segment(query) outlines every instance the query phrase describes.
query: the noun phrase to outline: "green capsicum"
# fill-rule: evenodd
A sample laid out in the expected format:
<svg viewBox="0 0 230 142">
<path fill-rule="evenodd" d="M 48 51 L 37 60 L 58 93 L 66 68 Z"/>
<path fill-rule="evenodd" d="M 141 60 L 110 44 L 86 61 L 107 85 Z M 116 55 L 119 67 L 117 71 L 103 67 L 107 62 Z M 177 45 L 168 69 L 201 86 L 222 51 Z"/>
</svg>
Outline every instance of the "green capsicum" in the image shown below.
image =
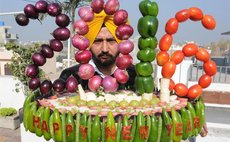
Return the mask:
<svg viewBox="0 0 230 142">
<path fill-rule="evenodd" d="M 149 62 L 139 62 L 141 63 L 137 63 L 135 66 L 136 71 L 137 75 L 144 76 L 151 76 L 153 72 L 153 68 L 151 63 Z"/>
<path fill-rule="evenodd" d="M 151 76 L 144 77 L 140 76 L 136 76 L 135 79 L 135 85 L 136 91 L 138 94 L 149 93 L 153 92 L 154 86 L 153 77 Z"/>
<path fill-rule="evenodd" d="M 101 125 L 100 118 L 97 114 L 94 118 L 92 126 L 91 137 L 91 141 L 100 142 L 101 140 Z"/>
<path fill-rule="evenodd" d="M 106 131 L 106 142 L 115 142 L 116 138 L 116 130 L 115 121 L 113 115 L 111 111 L 109 111 L 107 115 Z"/>
<path fill-rule="evenodd" d="M 138 28 L 137 26 L 139 34 L 144 38 L 153 37 L 155 37 L 158 27 L 158 19 L 154 16 L 145 16 L 141 18 L 138 21 Z"/>
<path fill-rule="evenodd" d="M 155 50 L 150 48 L 145 48 L 147 49 L 140 50 L 138 51 L 137 56 L 138 59 L 143 62 L 151 62 L 155 59 L 156 55 L 156 54 Z"/>
<path fill-rule="evenodd" d="M 157 47 L 158 41 L 156 37 L 150 37 L 146 38 L 140 37 L 138 40 L 138 46 L 139 50 L 145 49 L 148 48 L 155 49 Z"/>
<path fill-rule="evenodd" d="M 158 6 L 156 2 L 152 2 L 149 0 L 144 0 L 140 2 L 139 5 L 139 9 L 143 16 L 149 15 L 153 16 L 157 16 L 158 14 Z"/>
</svg>

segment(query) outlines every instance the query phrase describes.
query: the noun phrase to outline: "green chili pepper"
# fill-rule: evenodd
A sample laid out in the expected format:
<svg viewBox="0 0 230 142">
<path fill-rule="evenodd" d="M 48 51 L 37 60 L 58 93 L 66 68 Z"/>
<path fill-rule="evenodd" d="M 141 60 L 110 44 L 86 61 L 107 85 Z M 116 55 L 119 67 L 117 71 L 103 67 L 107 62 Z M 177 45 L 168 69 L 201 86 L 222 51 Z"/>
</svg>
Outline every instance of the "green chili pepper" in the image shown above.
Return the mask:
<svg viewBox="0 0 230 142">
<path fill-rule="evenodd" d="M 116 134 L 116 142 L 120 142 L 121 138 L 122 129 L 122 125 L 121 121 L 122 121 L 120 117 L 119 117 L 117 125 L 117 127 L 116 131 L 117 129 Z"/>
<path fill-rule="evenodd" d="M 149 142 L 157 142 L 158 134 L 158 124 L 157 119 L 154 113 L 151 117 L 151 124 L 150 135 L 148 141 Z"/>
<path fill-rule="evenodd" d="M 44 107 L 42 106 L 40 106 L 37 111 L 33 120 L 34 122 L 35 128 L 35 132 L 38 137 L 41 137 L 43 135 L 42 126 L 42 119 L 44 111 Z"/>
<path fill-rule="evenodd" d="M 137 75 L 142 76 L 151 76 L 153 72 L 153 68 L 151 63 L 149 62 L 139 62 L 141 63 L 137 63 L 135 66 L 136 71 Z"/>
<path fill-rule="evenodd" d="M 145 122 L 143 114 L 140 110 L 138 113 L 137 120 L 137 126 L 134 139 L 134 142 L 144 142 L 144 137 L 142 131 L 143 127 L 145 126 Z"/>
<path fill-rule="evenodd" d="M 131 134 L 131 138 L 130 142 L 133 142 L 134 140 L 135 134 L 137 130 L 137 118 L 138 117 L 134 116 L 132 122 Z"/>
<path fill-rule="evenodd" d="M 172 127 L 173 123 L 172 125 L 172 120 L 168 113 L 165 109 L 164 107 L 162 110 L 162 114 L 163 120 L 162 127 L 161 142 L 171 142 L 172 140 Z"/>
<path fill-rule="evenodd" d="M 76 142 L 81 142 L 79 139 L 79 134 L 80 136 L 79 132 L 80 134 L 80 120 L 81 116 L 79 111 L 76 116 Z"/>
<path fill-rule="evenodd" d="M 62 123 L 60 115 L 58 110 L 56 108 L 53 113 L 54 114 L 53 117 L 53 123 L 54 137 L 54 141 L 57 142 L 62 142 L 63 141 L 62 130 Z"/>
<path fill-rule="evenodd" d="M 193 136 L 193 128 L 194 130 L 193 125 L 193 121 L 191 112 L 188 110 L 187 109 L 189 121 L 187 125 L 188 125 L 187 129 L 188 133 L 188 136 L 191 137 Z"/>
<path fill-rule="evenodd" d="M 35 93 L 34 93 L 30 91 L 28 91 L 27 94 L 27 96 L 24 102 L 23 107 L 24 108 L 29 104 L 32 102 L 35 97 Z"/>
<path fill-rule="evenodd" d="M 116 130 L 115 121 L 113 115 L 111 111 L 109 111 L 107 115 L 107 119 L 106 130 L 106 142 L 115 142 L 116 138 Z"/>
<path fill-rule="evenodd" d="M 161 114 L 158 118 L 158 126 L 157 124 L 158 128 L 158 133 L 157 138 L 157 142 L 160 142 L 161 141 L 162 127 L 162 119 Z"/>
<path fill-rule="evenodd" d="M 66 120 L 66 136 L 67 142 L 75 142 L 75 124 L 73 116 L 71 112 L 68 112 Z"/>
<path fill-rule="evenodd" d="M 81 117 L 80 122 L 80 128 L 79 141 L 82 142 L 87 142 L 87 114 L 85 111 Z"/>
<path fill-rule="evenodd" d="M 143 16 L 149 15 L 153 16 L 157 16 L 158 14 L 158 6 L 156 2 L 152 2 L 149 0 L 144 0 L 140 2 L 139 5 L 139 9 Z"/>
<path fill-rule="evenodd" d="M 106 123 L 104 119 L 102 121 L 101 133 L 102 131 L 101 137 L 102 135 L 102 142 L 105 142 L 106 140 L 106 130 L 105 132 L 106 128 Z"/>
<path fill-rule="evenodd" d="M 29 113 L 28 116 L 28 128 L 30 132 L 35 133 L 34 118 L 35 115 L 37 110 L 37 102 L 36 101 L 34 102 L 33 103 L 28 113 Z"/>
<path fill-rule="evenodd" d="M 129 141 L 131 138 L 131 126 L 129 124 L 128 116 L 126 115 L 124 115 L 122 127 L 122 131 L 121 142 L 129 142 Z"/>
<path fill-rule="evenodd" d="M 50 108 L 49 107 L 45 107 L 44 113 L 42 119 L 42 126 L 43 134 L 44 138 L 48 141 L 51 139 L 50 128 L 49 122 L 50 118 Z"/>
<path fill-rule="evenodd" d="M 151 136 L 150 137 L 151 125 L 151 118 L 148 114 L 146 117 L 146 125 L 147 135 L 147 139 L 144 140 L 144 142 L 148 142 L 148 141 Z"/>
<path fill-rule="evenodd" d="M 137 56 L 138 59 L 143 62 L 153 62 L 151 61 L 155 60 L 156 55 L 155 50 L 150 48 L 145 48 L 147 49 L 140 50 L 138 51 Z"/>
<path fill-rule="evenodd" d="M 198 129 L 198 133 L 200 133 L 204 124 L 205 124 L 205 107 L 203 103 L 199 100 L 198 100 L 195 105 L 196 115 L 197 116 L 199 117 L 199 125 L 197 131 Z"/>
<path fill-rule="evenodd" d="M 195 110 L 193 106 L 190 102 L 187 102 L 187 107 L 191 114 L 192 118 L 192 129 L 193 127 L 192 132 L 192 136 L 197 136 L 198 135 L 198 131 L 196 127 L 196 116 L 197 118 Z"/>
<path fill-rule="evenodd" d="M 49 122 L 50 133 L 53 140 L 55 140 L 54 134 L 53 121 L 54 113 L 52 113 L 50 117 Z"/>
<path fill-rule="evenodd" d="M 139 50 L 143 50 L 148 48 L 153 49 L 155 49 L 157 47 L 158 41 L 156 37 L 150 37 L 146 38 L 140 37 L 138 40 L 138 46 Z"/>
<path fill-rule="evenodd" d="M 100 142 L 101 140 L 101 125 L 100 118 L 97 114 L 94 118 L 92 126 L 91 137 L 91 141 L 94 142 Z"/>
<path fill-rule="evenodd" d="M 180 111 L 181 111 L 181 114 L 183 126 L 183 132 L 182 139 L 185 140 L 189 137 L 189 132 L 191 129 L 191 123 L 189 118 L 189 114 L 187 110 L 186 109 L 182 107 Z"/>
<path fill-rule="evenodd" d="M 91 142 L 91 133 L 92 121 L 91 116 L 90 114 L 87 120 L 87 136 L 88 142 Z M 93 141 L 94 141 L 94 140 L 93 139 Z"/>
<path fill-rule="evenodd" d="M 173 132 L 172 130 L 173 134 L 173 141 L 176 142 L 180 142 L 182 138 L 183 132 L 183 125 L 182 120 L 180 115 L 174 108 L 173 106 L 171 109 L 171 110 L 173 125 Z"/>
<path fill-rule="evenodd" d="M 23 123 L 26 131 L 28 131 L 29 125 L 28 121 L 29 123 L 28 119 L 29 120 L 30 111 L 31 107 L 33 104 L 33 102 L 32 102 L 27 105 L 24 105 L 26 106 L 22 109 L 24 109 L 23 112 L 24 110 L 23 115 Z"/>
<path fill-rule="evenodd" d="M 158 27 L 158 19 L 154 16 L 145 16 L 141 18 L 138 21 L 138 28 L 137 26 L 139 34 L 144 38 L 153 37 L 155 37 Z"/>
</svg>

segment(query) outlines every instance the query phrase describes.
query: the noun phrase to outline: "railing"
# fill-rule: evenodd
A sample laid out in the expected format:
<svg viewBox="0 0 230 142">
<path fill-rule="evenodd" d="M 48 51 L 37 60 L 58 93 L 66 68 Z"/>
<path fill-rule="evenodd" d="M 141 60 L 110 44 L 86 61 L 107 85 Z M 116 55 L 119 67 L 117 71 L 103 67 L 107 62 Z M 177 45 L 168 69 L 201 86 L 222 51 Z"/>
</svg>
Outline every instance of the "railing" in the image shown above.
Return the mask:
<svg viewBox="0 0 230 142">
<path fill-rule="evenodd" d="M 214 76 L 212 81 L 215 83 L 223 83 L 230 84 L 230 66 L 217 66 L 217 72 L 215 76 Z M 189 81 L 198 81 L 201 75 L 204 74 L 203 65 L 200 65 L 194 64 L 190 66 L 191 72 L 191 74 L 189 78 Z"/>
</svg>

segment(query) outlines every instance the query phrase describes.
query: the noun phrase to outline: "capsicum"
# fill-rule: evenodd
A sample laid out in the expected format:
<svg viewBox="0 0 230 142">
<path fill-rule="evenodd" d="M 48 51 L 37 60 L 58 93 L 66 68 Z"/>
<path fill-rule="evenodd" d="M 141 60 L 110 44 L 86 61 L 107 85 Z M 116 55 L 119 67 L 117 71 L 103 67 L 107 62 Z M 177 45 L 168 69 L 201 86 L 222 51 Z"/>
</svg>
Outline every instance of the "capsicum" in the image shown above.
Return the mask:
<svg viewBox="0 0 230 142">
<path fill-rule="evenodd" d="M 145 48 L 147 49 L 139 50 L 137 54 L 137 58 L 141 61 L 146 62 L 151 62 L 155 59 L 156 55 L 155 50 L 150 48 Z"/>
<path fill-rule="evenodd" d="M 157 47 L 158 41 L 156 37 L 150 37 L 146 38 L 140 37 L 138 40 L 138 47 L 140 50 L 148 48 L 155 49 Z"/>
<path fill-rule="evenodd" d="M 153 72 L 153 68 L 151 63 L 149 62 L 139 62 L 141 63 L 137 63 L 135 66 L 136 71 L 137 75 L 144 76 L 151 76 Z"/>
<path fill-rule="evenodd" d="M 155 37 L 158 27 L 158 19 L 154 16 L 145 16 L 141 18 L 138 21 L 138 31 L 141 36 L 145 38 L 151 37 Z"/>
<path fill-rule="evenodd" d="M 143 16 L 149 15 L 153 16 L 157 16 L 158 14 L 158 6 L 156 2 L 152 2 L 149 0 L 144 0 L 140 2 L 139 5 L 139 9 Z"/>
<path fill-rule="evenodd" d="M 151 76 L 144 77 L 140 76 L 136 76 L 135 81 L 135 85 L 136 91 L 138 94 L 149 93 L 153 92 L 154 86 L 153 77 Z"/>
</svg>

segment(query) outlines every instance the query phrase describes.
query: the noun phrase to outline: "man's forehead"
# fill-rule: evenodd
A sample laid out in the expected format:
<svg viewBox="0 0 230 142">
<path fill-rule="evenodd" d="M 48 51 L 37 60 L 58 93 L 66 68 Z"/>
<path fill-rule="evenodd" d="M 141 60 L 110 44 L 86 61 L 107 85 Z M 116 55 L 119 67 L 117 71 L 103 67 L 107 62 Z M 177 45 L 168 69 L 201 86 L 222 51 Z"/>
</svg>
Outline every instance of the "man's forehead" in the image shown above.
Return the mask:
<svg viewBox="0 0 230 142">
<path fill-rule="evenodd" d="M 112 34 L 110 32 L 107 27 L 102 27 L 100 31 L 97 36 L 97 38 L 102 38 L 103 37 L 110 38 L 114 38 Z"/>
</svg>

